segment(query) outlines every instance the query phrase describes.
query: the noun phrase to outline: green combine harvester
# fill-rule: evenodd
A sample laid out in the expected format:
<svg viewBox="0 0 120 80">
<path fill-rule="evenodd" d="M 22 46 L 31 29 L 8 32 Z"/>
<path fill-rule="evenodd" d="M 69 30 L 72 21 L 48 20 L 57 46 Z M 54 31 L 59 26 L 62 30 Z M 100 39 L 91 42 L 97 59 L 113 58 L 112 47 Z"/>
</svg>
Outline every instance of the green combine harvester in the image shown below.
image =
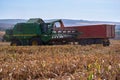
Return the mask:
<svg viewBox="0 0 120 80">
<path fill-rule="evenodd" d="M 74 29 L 69 30 L 71 29 L 67 30 L 69 29 L 64 29 L 64 26 L 61 20 L 57 20 L 49 22 L 50 23 L 45 23 L 42 19 L 38 18 L 34 18 L 36 19 L 30 19 L 25 23 L 18 23 L 13 27 L 15 28 L 6 30 L 6 35 L 5 33 L 4 38 L 6 41 L 10 41 L 11 42 L 11 46 L 15 46 L 28 45 L 45 45 L 60 44 L 66 44 L 75 40 L 80 33 L 76 32 L 78 31 Z M 59 23 L 59 27 L 56 27 L 58 23 Z"/>
</svg>

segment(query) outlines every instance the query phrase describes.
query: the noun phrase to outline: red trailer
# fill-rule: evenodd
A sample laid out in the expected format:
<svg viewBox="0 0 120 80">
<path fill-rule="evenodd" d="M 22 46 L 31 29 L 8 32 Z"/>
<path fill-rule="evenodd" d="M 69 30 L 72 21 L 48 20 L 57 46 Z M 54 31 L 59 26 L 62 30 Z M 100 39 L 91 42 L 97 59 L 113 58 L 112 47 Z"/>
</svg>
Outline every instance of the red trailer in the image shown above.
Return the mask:
<svg viewBox="0 0 120 80">
<path fill-rule="evenodd" d="M 82 35 L 79 35 L 79 38 L 114 38 L 115 36 L 115 26 L 114 25 L 100 24 L 99 25 L 95 25 L 81 26 L 76 26 L 66 27 L 64 28 L 71 29 L 75 29 L 79 32 L 82 32 Z"/>
<path fill-rule="evenodd" d="M 63 23 L 61 21 L 60 25 L 62 25 L 58 28 L 55 28 L 55 30 L 58 34 L 59 32 L 61 33 L 65 33 L 65 31 L 67 31 L 66 33 L 71 33 L 75 31 L 78 31 L 76 32 L 80 35 L 77 35 L 77 38 L 61 39 L 62 40 L 58 39 L 55 39 L 55 41 L 64 41 L 69 42 L 70 40 L 71 39 L 71 41 L 77 42 L 82 45 L 97 44 L 103 44 L 103 46 L 109 46 L 110 44 L 109 38 L 110 40 L 110 38 L 114 38 L 115 36 L 115 25 L 105 24 L 88 25 L 84 26 L 74 26 L 64 27 Z"/>
<path fill-rule="evenodd" d="M 99 24 L 97 25 L 80 26 L 76 26 L 64 27 L 65 29 L 76 30 L 77 30 L 77 31 L 82 33 L 80 36 L 79 34 L 76 40 L 78 42 L 80 42 L 78 43 L 82 45 L 93 44 L 103 44 L 105 46 L 109 46 L 110 44 L 109 38 L 110 40 L 110 38 L 114 38 L 115 36 L 115 25 L 103 24 Z"/>
</svg>

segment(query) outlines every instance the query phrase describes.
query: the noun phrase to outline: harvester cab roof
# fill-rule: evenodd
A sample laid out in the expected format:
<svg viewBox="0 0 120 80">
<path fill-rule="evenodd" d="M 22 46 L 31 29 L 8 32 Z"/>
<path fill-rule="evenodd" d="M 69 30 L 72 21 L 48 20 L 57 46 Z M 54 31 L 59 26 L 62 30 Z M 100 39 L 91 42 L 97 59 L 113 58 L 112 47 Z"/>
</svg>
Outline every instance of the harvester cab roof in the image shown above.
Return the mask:
<svg viewBox="0 0 120 80">
<path fill-rule="evenodd" d="M 28 20 L 27 23 L 46 23 L 40 18 L 32 18 Z"/>
</svg>

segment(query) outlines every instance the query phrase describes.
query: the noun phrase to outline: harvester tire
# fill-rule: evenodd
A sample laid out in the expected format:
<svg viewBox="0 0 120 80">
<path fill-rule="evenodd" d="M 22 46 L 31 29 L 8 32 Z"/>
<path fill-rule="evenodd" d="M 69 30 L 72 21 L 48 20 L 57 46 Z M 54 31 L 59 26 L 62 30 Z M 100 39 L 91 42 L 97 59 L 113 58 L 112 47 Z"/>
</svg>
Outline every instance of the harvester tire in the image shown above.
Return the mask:
<svg viewBox="0 0 120 80">
<path fill-rule="evenodd" d="M 40 38 L 32 38 L 29 43 L 29 44 L 33 46 L 42 45 L 43 44 Z"/>
<path fill-rule="evenodd" d="M 22 43 L 18 40 L 12 40 L 11 44 L 9 45 L 14 46 L 20 46 L 21 44 Z"/>
</svg>

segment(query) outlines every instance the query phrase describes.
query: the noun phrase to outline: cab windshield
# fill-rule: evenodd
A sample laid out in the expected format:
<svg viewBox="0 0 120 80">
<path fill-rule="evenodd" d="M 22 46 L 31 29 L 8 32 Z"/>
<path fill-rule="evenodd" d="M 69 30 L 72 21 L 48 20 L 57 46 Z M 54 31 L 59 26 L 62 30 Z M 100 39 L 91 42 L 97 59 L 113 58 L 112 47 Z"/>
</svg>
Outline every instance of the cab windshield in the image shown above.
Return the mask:
<svg viewBox="0 0 120 80">
<path fill-rule="evenodd" d="M 52 25 L 48 23 L 45 23 L 41 24 L 41 30 L 43 33 L 47 33 L 51 26 Z"/>
</svg>

